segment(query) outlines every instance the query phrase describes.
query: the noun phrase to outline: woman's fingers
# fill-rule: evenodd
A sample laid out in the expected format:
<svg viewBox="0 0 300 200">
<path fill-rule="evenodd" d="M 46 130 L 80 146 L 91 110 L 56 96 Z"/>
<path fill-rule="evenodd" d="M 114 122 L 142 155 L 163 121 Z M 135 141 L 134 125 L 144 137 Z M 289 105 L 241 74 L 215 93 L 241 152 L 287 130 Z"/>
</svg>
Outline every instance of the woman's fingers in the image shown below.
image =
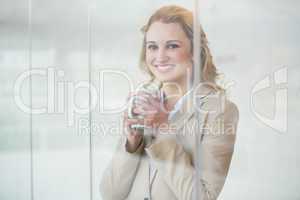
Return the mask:
<svg viewBox="0 0 300 200">
<path fill-rule="evenodd" d="M 135 118 L 133 119 L 129 119 L 127 113 L 124 116 L 126 121 L 126 125 L 129 132 L 135 134 L 140 134 L 129 127 L 133 126 L 132 125 L 136 124 L 148 126 L 152 126 L 156 123 L 160 123 L 161 119 L 165 119 L 164 118 L 163 116 L 167 114 L 165 109 L 164 106 L 164 102 L 161 101 L 160 97 L 152 95 L 148 93 L 141 91 L 140 92 L 134 93 L 130 95 L 130 98 L 134 98 L 132 112 L 137 115 L 139 116 L 143 116 L 142 119 Z"/>
<path fill-rule="evenodd" d="M 129 125 L 138 124 L 142 122 L 142 120 L 140 119 L 135 119 L 137 118 L 132 119 L 128 118 L 126 122 L 128 126 Z"/>
<path fill-rule="evenodd" d="M 154 105 L 146 104 L 140 104 L 142 105 L 138 105 L 134 108 L 133 112 L 137 114 L 137 115 L 141 115 L 145 117 L 145 116 L 149 115 L 153 115 L 159 112 L 159 109 L 153 106 Z"/>
<path fill-rule="evenodd" d="M 155 96 L 148 93 L 146 92 L 140 91 L 136 93 L 133 93 L 131 96 L 131 98 L 134 98 L 134 106 L 136 107 L 141 106 L 145 109 L 143 110 L 153 110 L 153 108 L 155 108 L 163 110 L 163 101 L 162 103 L 160 97 Z M 151 106 L 153 107 L 150 107 Z"/>
<path fill-rule="evenodd" d="M 138 108 L 133 112 L 137 111 L 138 113 L 145 114 L 150 114 L 157 113 L 159 111 L 165 111 L 165 109 L 163 103 L 164 102 L 160 102 L 160 99 L 156 97 L 149 96 L 146 103 L 141 101 L 136 104 L 135 108 Z"/>
<path fill-rule="evenodd" d="M 136 95 L 136 92 L 130 92 L 127 97 L 127 99 L 126 97 L 127 103 L 130 99 L 131 98 L 135 95 Z"/>
<path fill-rule="evenodd" d="M 142 119 L 127 119 L 126 124 L 127 128 L 132 129 L 131 126 L 136 125 L 143 125 L 144 124 L 144 120 Z"/>
</svg>

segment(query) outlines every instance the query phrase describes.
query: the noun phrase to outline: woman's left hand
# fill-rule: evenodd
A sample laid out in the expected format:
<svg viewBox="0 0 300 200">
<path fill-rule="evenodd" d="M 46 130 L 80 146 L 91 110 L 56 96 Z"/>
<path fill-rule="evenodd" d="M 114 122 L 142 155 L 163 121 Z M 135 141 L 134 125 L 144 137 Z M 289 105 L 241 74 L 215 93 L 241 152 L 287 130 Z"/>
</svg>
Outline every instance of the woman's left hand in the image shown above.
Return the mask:
<svg viewBox="0 0 300 200">
<path fill-rule="evenodd" d="M 159 97 L 154 96 L 145 92 L 139 92 L 135 95 L 138 96 L 138 99 L 143 99 L 136 102 L 136 105 L 133 111 L 136 114 L 144 116 L 144 124 L 145 126 L 157 128 L 168 123 L 168 112 L 166 109 L 165 101 L 164 101 Z"/>
</svg>

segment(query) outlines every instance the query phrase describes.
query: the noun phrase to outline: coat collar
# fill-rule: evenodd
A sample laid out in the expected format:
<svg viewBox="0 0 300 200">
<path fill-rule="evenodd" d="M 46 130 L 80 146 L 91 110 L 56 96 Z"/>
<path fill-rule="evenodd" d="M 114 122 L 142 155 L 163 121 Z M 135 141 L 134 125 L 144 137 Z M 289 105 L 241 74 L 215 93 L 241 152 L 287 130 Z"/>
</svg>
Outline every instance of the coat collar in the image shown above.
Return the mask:
<svg viewBox="0 0 300 200">
<path fill-rule="evenodd" d="M 202 85 L 198 85 L 197 87 L 191 89 L 191 90 L 188 95 L 184 100 L 181 107 L 174 115 L 170 120 L 169 122 L 171 126 L 171 128 L 176 128 L 176 130 L 180 129 L 194 114 L 197 109 L 201 109 L 203 105 L 207 102 L 207 97 L 211 94 L 215 93 L 216 92 L 216 88 L 211 87 L 213 86 Z"/>
</svg>

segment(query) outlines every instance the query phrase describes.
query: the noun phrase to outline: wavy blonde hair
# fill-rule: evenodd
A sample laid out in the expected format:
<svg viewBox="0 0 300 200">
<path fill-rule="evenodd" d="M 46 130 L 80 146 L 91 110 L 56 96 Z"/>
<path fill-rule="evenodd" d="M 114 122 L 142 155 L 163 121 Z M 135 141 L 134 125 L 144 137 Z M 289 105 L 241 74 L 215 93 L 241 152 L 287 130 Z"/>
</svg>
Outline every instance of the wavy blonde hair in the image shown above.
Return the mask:
<svg viewBox="0 0 300 200">
<path fill-rule="evenodd" d="M 185 9 L 185 8 L 173 5 L 169 5 L 171 6 L 166 6 L 162 7 L 155 12 L 149 19 L 147 23 L 141 30 L 144 36 L 141 54 L 140 57 L 140 66 L 142 70 L 147 72 L 154 79 L 154 75 L 150 71 L 145 62 L 146 56 L 146 34 L 153 23 L 159 21 L 165 23 L 178 23 L 182 28 L 188 38 L 189 38 L 193 53 L 193 13 L 189 10 Z M 201 38 L 200 36 L 201 44 L 201 61 L 202 71 L 201 75 L 200 80 L 204 82 L 216 83 L 216 78 L 218 74 L 211 55 L 206 36 L 200 24 L 199 23 Z"/>
</svg>

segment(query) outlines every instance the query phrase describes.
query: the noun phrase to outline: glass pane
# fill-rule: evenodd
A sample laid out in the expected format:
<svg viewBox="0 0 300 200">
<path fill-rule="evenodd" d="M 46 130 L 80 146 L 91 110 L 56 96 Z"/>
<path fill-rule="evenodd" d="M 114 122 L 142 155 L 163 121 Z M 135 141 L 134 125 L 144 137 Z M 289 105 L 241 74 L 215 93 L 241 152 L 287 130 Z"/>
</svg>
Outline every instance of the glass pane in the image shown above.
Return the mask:
<svg viewBox="0 0 300 200">
<path fill-rule="evenodd" d="M 300 29 L 296 25 L 300 17 L 295 8 L 300 5 L 294 1 L 279 2 L 259 1 L 209 1 L 203 8 L 202 17 L 210 43 L 216 65 L 224 75 L 224 79 L 227 84 L 230 99 L 237 104 L 239 111 L 239 120 L 235 150 L 228 177 L 219 199 L 296 199 L 300 197 L 296 188 L 299 188 L 299 169 L 300 162 L 297 144 L 299 137 L 296 116 L 299 111 L 299 71 L 297 55 L 299 48 L 297 35 Z"/>
<path fill-rule="evenodd" d="M 34 177 L 34 197 L 37 199 L 88 199 L 90 195 L 89 154 L 89 140 L 88 135 L 80 135 L 77 130 L 80 119 L 88 117 L 88 105 L 89 99 L 87 87 L 88 78 L 88 4 L 84 1 L 77 1 L 74 3 L 71 1 L 32 1 L 32 63 L 34 71 L 32 76 L 33 82 L 33 91 L 32 95 L 34 111 L 33 115 Z"/>
<path fill-rule="evenodd" d="M 96 107 L 92 112 L 92 120 L 94 171 L 94 197 L 97 199 L 105 199 L 105 196 L 110 195 L 109 191 L 103 191 L 103 185 L 110 185 L 109 181 L 103 177 L 106 175 L 112 159 L 116 154 L 116 148 L 118 147 L 120 138 L 123 133 L 123 115 L 127 107 L 126 100 L 130 92 L 132 92 L 143 82 L 149 79 L 149 75 L 141 70 L 139 64 L 140 53 L 142 49 L 143 36 L 141 29 L 146 23 L 150 16 L 156 10 L 165 4 L 163 1 L 135 1 L 128 4 L 128 2 L 118 1 L 116 7 L 116 2 L 110 1 L 96 2 L 93 8 L 92 39 L 92 83 L 99 90 L 98 103 Z M 168 4 L 174 4 L 193 9 L 193 1 L 168 1 Z M 127 198 L 143 199 L 145 196 L 136 195 L 131 192 L 131 196 Z M 158 193 L 159 188 L 156 183 L 153 187 L 154 193 Z M 117 195 L 122 192 L 120 188 L 115 188 L 114 193 L 118 193 Z M 115 170 L 120 169 L 120 177 L 124 170 L 115 166 Z M 99 184 L 102 192 L 102 197 L 99 191 Z M 145 188 L 147 183 L 140 187 Z M 134 169 L 128 171 L 130 174 Z M 112 7 L 115 9 L 107 9 Z M 128 186 L 130 189 L 130 182 Z"/>
<path fill-rule="evenodd" d="M 299 174 L 296 169 L 299 165 L 299 154 L 295 151 L 297 139 L 295 117 L 299 111 L 297 85 L 297 78 L 299 74 L 297 57 L 296 53 L 298 49 L 296 36 L 299 31 L 296 24 L 299 17 L 295 9 L 295 2 L 286 3 L 254 2 L 243 1 L 221 2 L 212 1 L 208 2 L 199 2 L 199 18 L 207 37 L 214 62 L 221 75 L 218 84 L 225 88 L 228 99 L 237 105 L 239 112 L 239 119 L 234 152 L 224 187 L 221 192 L 219 199 L 255 199 L 263 197 L 267 199 L 296 199 L 300 197 L 297 193 Z M 94 43 L 95 47 L 93 68 L 94 72 L 102 68 L 122 69 L 128 74 L 133 73 L 134 86 L 144 78 L 137 69 L 138 63 L 136 57 L 139 53 L 141 42 L 136 42 L 137 35 L 134 27 L 140 27 L 154 11 L 165 3 L 158 1 L 150 3 L 143 2 L 130 9 L 130 16 L 139 11 L 139 16 L 129 20 L 123 12 L 128 10 L 124 4 L 120 10 L 110 11 L 113 15 L 108 15 L 98 12 L 102 17 L 96 20 L 95 24 L 103 24 L 108 33 L 106 39 L 104 30 L 100 31 L 105 36 Z M 103 164 L 107 165 L 114 154 L 113 148 L 116 144 L 116 137 L 109 136 L 108 131 L 101 130 L 94 138 L 95 149 L 99 149 L 95 155 L 95 166 L 100 172 L 105 168 Z M 112 76 L 106 85 L 121 85 L 119 90 L 107 91 L 108 94 L 102 94 L 109 104 L 115 105 L 117 101 L 123 102 L 122 96 L 131 88 L 126 88 L 126 82 Z M 102 119 L 100 114 L 94 112 L 93 117 L 101 128 L 101 123 L 109 124 L 104 120 L 108 120 L 110 115 L 105 115 Z M 193 9 L 193 4 L 175 3 Z M 97 82 L 98 76 L 96 74 L 93 81 Z M 103 53 L 96 56 L 100 48 Z M 109 3 L 100 5 L 110 7 Z M 290 183 L 288 188 L 284 185 L 288 182 Z M 95 179 L 95 186 L 99 186 Z M 110 44 L 106 48 L 105 43 Z M 127 31 L 131 36 L 126 35 Z M 121 15 L 122 19 L 117 18 Z"/>
<path fill-rule="evenodd" d="M 138 85 L 149 78 L 148 74 L 141 71 L 139 62 L 143 39 L 140 29 L 157 9 L 165 5 L 175 4 L 195 11 L 195 2 L 199 3 L 198 17 L 206 35 L 214 64 L 221 75 L 217 83 L 226 90 L 227 98 L 237 105 L 239 112 L 239 119 L 233 156 L 224 187 L 220 191 L 219 199 L 299 199 L 300 159 L 297 144 L 299 139 L 297 117 L 300 113 L 299 98 L 299 80 L 300 74 L 298 57 L 299 47 L 297 37 L 300 31 L 298 24 L 300 18 L 298 11 L 299 3 L 289 0 L 284 2 L 256 1 L 179 1 L 116 1 L 103 0 L 99 1 L 30 1 L 19 2 L 2 0 L 0 11 L 0 66 L 3 70 L 0 74 L 1 99 L 0 106 L 3 112 L 0 116 L 0 199 L 31 199 L 31 190 L 35 199 L 105 199 L 102 195 L 110 195 L 101 187 L 109 185 L 108 179 L 103 179 L 110 165 L 123 130 L 123 114 L 127 107 L 126 101 L 128 94 L 136 89 Z M 166 193 L 174 182 L 165 181 L 166 171 L 155 171 L 157 166 L 141 161 L 138 173 L 144 173 L 146 178 L 150 166 L 155 178 L 149 192 L 153 197 L 183 199 L 177 196 L 185 189 L 191 190 L 190 187 L 181 186 Z M 124 180 L 132 175 L 133 170 L 124 171 L 125 163 L 114 168 L 118 176 L 123 174 L 125 178 L 116 182 L 116 187 L 110 193 L 119 195 L 122 187 L 127 187 L 127 194 L 132 199 L 142 199 L 148 195 L 148 183 L 135 181 L 124 185 Z M 32 14 L 32 51 L 29 53 L 30 45 L 28 31 L 28 15 Z M 32 125 L 28 109 L 31 96 L 33 102 Z M 205 169 L 198 174 L 203 178 L 202 183 L 211 184 L 211 179 L 204 180 Z M 187 153 L 191 152 L 192 142 L 182 148 Z M 179 136 L 177 145 L 181 145 L 187 138 Z M 30 97 L 29 76 L 32 77 L 32 93 Z M 28 73 L 32 56 L 32 74 Z M 29 154 L 31 141 L 33 145 L 33 154 Z M 173 177 L 186 177 L 176 172 Z M 188 165 L 195 168 L 195 159 Z M 30 2 L 32 6 L 32 12 L 28 14 Z M 122 150 L 124 154 L 125 143 L 121 143 Z M 220 150 L 221 155 L 227 153 Z M 92 113 L 88 108 L 90 103 Z M 212 161 L 219 157 L 215 156 Z"/>
<path fill-rule="evenodd" d="M 1 111 L 0 118 L 0 199 L 12 199 L 29 200 L 31 195 L 30 190 L 30 133 L 29 114 L 24 112 L 24 107 L 27 107 L 29 102 L 29 86 L 28 78 L 22 79 L 22 73 L 29 68 L 28 57 L 28 47 L 29 45 L 27 28 L 28 22 L 28 1 L 18 2 L 17 1 L 1 1 L 0 16 L 1 25 L 0 32 L 0 66 L 1 70 L 0 77 L 0 97 L 1 95 L 0 106 Z"/>
</svg>

